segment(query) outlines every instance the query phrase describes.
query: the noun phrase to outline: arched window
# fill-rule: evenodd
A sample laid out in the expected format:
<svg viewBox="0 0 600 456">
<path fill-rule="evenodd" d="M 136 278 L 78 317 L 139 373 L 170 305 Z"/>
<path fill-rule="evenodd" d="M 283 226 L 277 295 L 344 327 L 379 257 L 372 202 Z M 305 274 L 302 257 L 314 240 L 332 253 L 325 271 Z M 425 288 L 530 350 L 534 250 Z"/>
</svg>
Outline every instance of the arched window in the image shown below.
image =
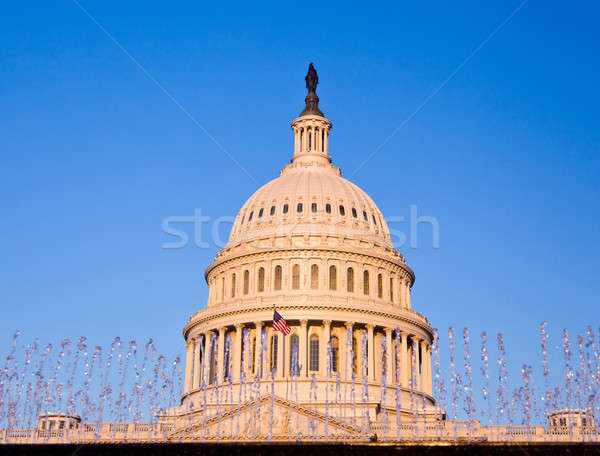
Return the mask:
<svg viewBox="0 0 600 456">
<path fill-rule="evenodd" d="M 232 298 L 235 297 L 236 293 L 236 274 L 234 273 L 232 274 L 231 283 L 231 296 Z"/>
<path fill-rule="evenodd" d="M 314 263 L 311 267 L 311 289 L 315 290 L 318 289 L 318 266 Z"/>
<path fill-rule="evenodd" d="M 312 150 L 312 132 L 309 132 L 308 135 L 308 147 L 309 151 Z"/>
<path fill-rule="evenodd" d="M 331 212 L 331 204 L 328 203 L 325 205 L 325 209 L 326 213 L 330 214 Z"/>
<path fill-rule="evenodd" d="M 221 299 L 224 300 L 225 298 L 225 277 L 222 277 L 221 280 Z"/>
<path fill-rule="evenodd" d="M 264 290 L 265 276 L 265 271 L 263 267 L 260 267 L 258 271 L 258 278 L 257 283 L 258 281 L 257 291 L 259 292 L 263 292 Z"/>
<path fill-rule="evenodd" d="M 283 213 L 285 214 L 287 213 L 289 209 L 289 205 L 288 204 L 284 204 L 283 207 Z"/>
<path fill-rule="evenodd" d="M 390 301 L 393 302 L 394 300 L 394 295 L 393 291 L 394 287 L 394 280 L 391 276 L 389 279 L 389 293 Z"/>
<path fill-rule="evenodd" d="M 270 211 L 270 216 L 273 216 L 275 213 L 276 206 L 272 205 L 274 206 L 271 206 Z"/>
<path fill-rule="evenodd" d="M 298 360 L 299 354 L 299 338 L 297 334 L 292 334 L 290 338 L 290 357 L 289 361 L 290 371 L 290 375 L 299 375 L 299 364 Z"/>
<path fill-rule="evenodd" d="M 302 213 L 303 209 L 303 203 L 299 202 L 301 203 L 297 203 L 297 213 Z"/>
<path fill-rule="evenodd" d="M 246 295 L 249 293 L 249 272 L 248 270 L 244 270 L 243 277 L 243 294 Z"/>
<path fill-rule="evenodd" d="M 274 290 L 281 290 L 282 284 L 282 267 L 279 265 L 277 265 L 274 270 Z"/>
<path fill-rule="evenodd" d="M 311 206 L 311 211 L 312 213 L 316 213 L 318 208 L 317 203 L 312 203 Z"/>
<path fill-rule="evenodd" d="M 354 292 L 354 271 L 352 267 L 347 268 L 347 292 L 351 292 L 350 293 Z"/>
<path fill-rule="evenodd" d="M 249 217 L 248 222 L 250 222 L 252 220 L 253 216 L 253 211 L 251 211 Z"/>
<path fill-rule="evenodd" d="M 275 334 L 271 336 L 270 357 L 270 369 L 273 374 L 276 369 L 277 369 L 277 365 L 278 345 L 278 336 L 279 335 Z"/>
<path fill-rule="evenodd" d="M 334 372 L 338 372 L 339 356 L 339 341 L 337 336 L 333 336 L 331 339 L 331 371 Z"/>
<path fill-rule="evenodd" d="M 369 273 L 366 269 L 363 274 L 363 292 L 365 295 L 369 295 L 370 294 L 369 279 Z"/>
<path fill-rule="evenodd" d="M 310 358 L 309 363 L 309 371 L 319 371 L 319 338 L 316 334 L 312 334 L 310 338 L 309 349 Z"/>
<path fill-rule="evenodd" d="M 332 290 L 336 290 L 337 288 L 337 271 L 336 266 L 332 265 L 329 268 L 329 289 Z"/>
<path fill-rule="evenodd" d="M 325 149 L 324 145 L 325 143 L 325 131 L 323 128 L 321 131 L 321 151 L 323 151 L 324 153 Z"/>
<path fill-rule="evenodd" d="M 357 212 L 355 208 L 352 208 L 352 216 L 355 218 L 357 218 Z"/>
<path fill-rule="evenodd" d="M 298 264 L 294 264 L 292 268 L 292 289 L 298 290 L 300 287 L 300 265 Z"/>
<path fill-rule="evenodd" d="M 258 214 L 258 218 L 261 218 L 263 215 L 264 209 L 262 208 L 261 207 Z"/>
<path fill-rule="evenodd" d="M 377 225 L 377 223 L 374 215 L 372 215 L 372 218 L 374 225 Z"/>
<path fill-rule="evenodd" d="M 345 209 L 343 205 L 340 205 L 339 207 L 339 211 L 341 216 L 345 216 Z"/>
<path fill-rule="evenodd" d="M 383 298 L 383 278 L 382 274 L 378 274 L 377 279 L 378 298 Z"/>
<path fill-rule="evenodd" d="M 366 211 L 363 211 L 363 217 L 364 221 L 368 221 L 368 219 Z"/>
</svg>

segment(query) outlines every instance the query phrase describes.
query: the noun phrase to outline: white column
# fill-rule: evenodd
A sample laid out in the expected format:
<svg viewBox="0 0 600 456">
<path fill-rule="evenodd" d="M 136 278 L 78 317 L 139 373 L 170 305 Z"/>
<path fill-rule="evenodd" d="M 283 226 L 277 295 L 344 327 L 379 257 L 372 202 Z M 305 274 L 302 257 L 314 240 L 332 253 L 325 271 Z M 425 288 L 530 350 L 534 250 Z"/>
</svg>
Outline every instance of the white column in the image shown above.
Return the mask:
<svg viewBox="0 0 600 456">
<path fill-rule="evenodd" d="M 423 354 L 424 354 L 422 363 L 422 367 L 423 373 L 425 378 L 423 382 L 424 385 L 423 388 L 425 392 L 431 395 L 432 393 L 432 383 L 431 360 L 431 346 L 424 341 L 423 342 Z"/>
<path fill-rule="evenodd" d="M 409 373 L 408 359 L 407 332 L 400 332 L 401 341 L 400 348 L 400 360 L 401 364 L 400 371 L 401 377 L 400 382 L 401 380 L 401 386 L 408 387 L 408 371 Z"/>
<path fill-rule="evenodd" d="M 300 323 L 301 324 L 299 338 L 299 361 L 298 363 L 300 367 L 300 378 L 306 378 L 308 374 L 307 349 L 307 320 L 301 320 Z"/>
<path fill-rule="evenodd" d="M 225 368 L 225 337 L 226 327 L 221 327 L 218 331 L 218 363 L 217 361 L 218 368 L 218 372 L 217 383 L 222 383 L 223 381 Z"/>
<path fill-rule="evenodd" d="M 244 324 L 236 324 L 235 327 L 234 345 L 233 354 L 232 379 L 233 383 L 240 383 L 241 361 L 242 339 L 243 328 Z"/>
<path fill-rule="evenodd" d="M 392 344 L 392 328 L 385 328 L 386 346 L 386 357 L 387 355 L 386 364 L 386 376 L 387 374 L 386 384 L 390 385 L 394 383 L 394 369 L 393 354 L 394 352 Z"/>
<path fill-rule="evenodd" d="M 350 355 L 350 351 L 348 349 L 348 343 L 349 343 L 351 348 L 353 333 L 352 331 L 353 327 L 353 322 L 345 322 L 344 324 L 345 328 L 342 339 L 340 342 L 339 350 L 342 356 L 340 358 L 340 379 L 351 379 L 352 372 L 353 366 L 353 359 L 348 359 Z M 350 330 L 350 343 L 348 340 L 348 330 Z M 351 371 L 346 372 L 347 367 Z"/>
<path fill-rule="evenodd" d="M 197 337 L 194 342 L 195 351 L 194 352 L 194 359 L 192 387 L 194 389 L 200 388 L 200 380 L 202 371 L 201 358 L 201 341 L 200 337 Z"/>
<path fill-rule="evenodd" d="M 328 378 L 328 373 L 327 375 L 329 369 L 328 364 L 331 360 L 328 360 L 327 351 L 328 344 L 330 340 L 330 336 L 331 320 L 323 320 L 322 335 L 319 347 L 320 351 L 319 356 L 319 369 L 321 378 L 325 379 Z"/>
<path fill-rule="evenodd" d="M 262 357 L 262 323 L 263 322 L 259 321 L 255 323 L 255 333 L 256 331 L 255 340 L 254 363 L 255 370 L 254 374 L 259 376 L 259 379 L 262 375 L 262 365 L 261 361 Z"/>
<path fill-rule="evenodd" d="M 285 338 L 283 334 L 278 331 L 274 331 L 274 334 L 277 339 L 277 365 L 276 378 L 281 379 L 285 378 L 285 358 L 284 356 L 285 352 L 284 348 L 285 344 Z"/>
<path fill-rule="evenodd" d="M 415 373 L 416 380 L 415 390 L 422 391 L 421 377 L 420 368 L 420 357 L 419 350 L 420 340 L 416 336 L 412 336 L 412 344 L 414 352 L 414 356 L 413 359 L 415 363 Z"/>
<path fill-rule="evenodd" d="M 211 337 L 212 331 L 206 331 L 205 334 L 204 363 L 204 378 L 207 385 L 209 384 L 210 378 L 210 363 L 211 355 L 210 351 Z"/>
<path fill-rule="evenodd" d="M 411 308 L 411 302 L 410 291 L 411 293 L 410 281 L 407 282 L 406 291 L 406 308 L 409 309 Z"/>
<path fill-rule="evenodd" d="M 192 372 L 193 364 L 193 339 L 190 338 L 186 344 L 186 365 L 184 385 L 184 393 L 190 392 L 190 384 Z"/>
<path fill-rule="evenodd" d="M 368 323 L 367 328 L 367 347 L 368 369 L 368 380 L 374 382 L 375 380 L 374 343 L 374 335 L 373 333 L 374 329 L 374 325 Z"/>
<path fill-rule="evenodd" d="M 328 153 L 328 131 L 326 127 L 324 129 L 324 142 L 325 140 L 324 147 L 324 152 L 327 153 Z"/>
</svg>

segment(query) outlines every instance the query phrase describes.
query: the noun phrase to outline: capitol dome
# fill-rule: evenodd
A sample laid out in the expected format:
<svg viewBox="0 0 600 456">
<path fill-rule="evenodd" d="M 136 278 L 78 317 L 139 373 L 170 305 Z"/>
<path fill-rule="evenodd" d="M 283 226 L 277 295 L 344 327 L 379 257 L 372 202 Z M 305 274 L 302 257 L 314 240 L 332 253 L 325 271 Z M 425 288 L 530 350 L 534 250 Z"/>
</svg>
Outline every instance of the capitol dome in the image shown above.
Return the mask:
<svg viewBox="0 0 600 456">
<path fill-rule="evenodd" d="M 385 219 L 371 198 L 356 185 L 343 178 L 339 169 L 332 164 L 328 149 L 332 124 L 321 112 L 315 90 L 318 78 L 311 63 L 306 80 L 308 92 L 305 108 L 291 124 L 294 142 L 291 162 L 281 170 L 280 176 L 261 187 L 246 201 L 235 219 L 228 242 L 204 273 L 210 291 L 206 306 L 192 315 L 183 330 L 186 346 L 186 364 L 182 407 L 190 413 L 198 403 L 220 410 L 240 410 L 251 381 L 256 404 L 270 387 L 270 398 L 276 397 L 283 417 L 289 413 L 289 407 L 315 406 L 320 414 L 335 413 L 340 433 L 357 432 L 354 406 L 350 398 L 360 385 L 369 401 L 363 418 L 377 422 L 379 414 L 414 416 L 407 405 L 416 398 L 423 404 L 422 415 L 432 417 L 435 412 L 435 400 L 432 396 L 431 356 L 434 334 L 428 320 L 412 308 L 411 289 L 416 278 L 402 254 L 393 247 Z M 347 395 L 347 402 L 338 400 L 334 412 L 327 396 L 334 385 L 337 390 Z M 290 325 L 284 334 L 274 322 L 278 314 Z M 245 423 L 247 429 L 260 425 L 260 419 Z M 228 402 L 222 402 L 222 388 L 227 388 Z M 286 436 L 293 435 L 288 423 L 284 423 Z M 290 388 L 295 388 L 295 399 L 291 398 Z M 306 429 L 296 429 L 292 432 L 306 433 Z M 231 400 L 233 390 L 238 402 Z"/>
<path fill-rule="evenodd" d="M 370 240 L 383 247 L 392 248 L 388 228 L 383 216 L 371 198 L 361 188 L 341 177 L 340 169 L 323 160 L 316 159 L 300 161 L 293 158 L 291 164 L 282 169 L 281 176 L 263 186 L 248 199 L 237 216 L 231 232 L 228 247 L 241 242 L 273 236 L 283 236 L 294 233 L 319 234 Z"/>
</svg>

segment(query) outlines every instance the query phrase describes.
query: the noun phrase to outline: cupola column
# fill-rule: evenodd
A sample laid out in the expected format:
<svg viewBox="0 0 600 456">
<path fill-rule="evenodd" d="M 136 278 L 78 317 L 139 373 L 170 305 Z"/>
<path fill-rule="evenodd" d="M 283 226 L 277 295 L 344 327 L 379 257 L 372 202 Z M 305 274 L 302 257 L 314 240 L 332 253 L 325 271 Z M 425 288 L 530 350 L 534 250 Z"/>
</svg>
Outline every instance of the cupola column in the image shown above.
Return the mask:
<svg viewBox="0 0 600 456">
<path fill-rule="evenodd" d="M 274 335 L 277 339 L 277 374 L 276 379 L 283 379 L 285 372 L 285 359 L 284 355 L 285 353 L 284 346 L 285 342 L 285 338 L 284 334 L 278 331 L 274 331 Z"/>
<path fill-rule="evenodd" d="M 342 332 L 342 336 L 340 348 L 339 352 L 342 354 L 341 360 L 341 364 L 344 374 L 344 380 L 350 380 L 353 367 L 353 360 L 350 354 L 353 338 L 353 322 L 344 322 L 345 329 L 346 330 Z"/>
<path fill-rule="evenodd" d="M 204 337 L 205 348 L 204 349 L 204 373 L 203 377 L 207 385 L 211 383 L 210 375 L 211 371 L 210 367 L 212 355 L 211 351 L 212 335 L 212 331 L 206 331 Z"/>
<path fill-rule="evenodd" d="M 420 353 L 419 347 L 420 343 L 419 339 L 415 336 L 412 337 L 413 357 L 413 362 L 415 363 L 414 370 L 414 379 L 413 379 L 415 383 L 414 388 L 419 391 L 422 391 L 421 384 L 420 361 Z"/>
</svg>

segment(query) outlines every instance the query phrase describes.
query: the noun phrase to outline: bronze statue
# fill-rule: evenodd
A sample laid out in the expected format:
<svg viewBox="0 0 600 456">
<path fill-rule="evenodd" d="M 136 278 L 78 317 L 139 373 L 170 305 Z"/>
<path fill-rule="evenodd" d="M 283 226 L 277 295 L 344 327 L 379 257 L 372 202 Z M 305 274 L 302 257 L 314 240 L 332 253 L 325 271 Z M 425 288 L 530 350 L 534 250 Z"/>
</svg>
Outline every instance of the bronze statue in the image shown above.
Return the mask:
<svg viewBox="0 0 600 456">
<path fill-rule="evenodd" d="M 311 92 L 315 92 L 318 84 L 318 76 L 316 71 L 312 62 L 309 64 L 309 68 L 307 74 L 305 78 L 306 84 L 306 88 L 308 89 L 309 93 Z"/>
<path fill-rule="evenodd" d="M 306 86 L 308 93 L 305 99 L 305 106 L 304 110 L 300 114 L 300 116 L 307 115 L 317 115 L 323 117 L 323 112 L 318 108 L 319 99 L 316 93 L 316 88 L 318 84 L 318 76 L 316 71 L 312 62 L 309 65 L 307 74 L 305 78 Z"/>
</svg>

